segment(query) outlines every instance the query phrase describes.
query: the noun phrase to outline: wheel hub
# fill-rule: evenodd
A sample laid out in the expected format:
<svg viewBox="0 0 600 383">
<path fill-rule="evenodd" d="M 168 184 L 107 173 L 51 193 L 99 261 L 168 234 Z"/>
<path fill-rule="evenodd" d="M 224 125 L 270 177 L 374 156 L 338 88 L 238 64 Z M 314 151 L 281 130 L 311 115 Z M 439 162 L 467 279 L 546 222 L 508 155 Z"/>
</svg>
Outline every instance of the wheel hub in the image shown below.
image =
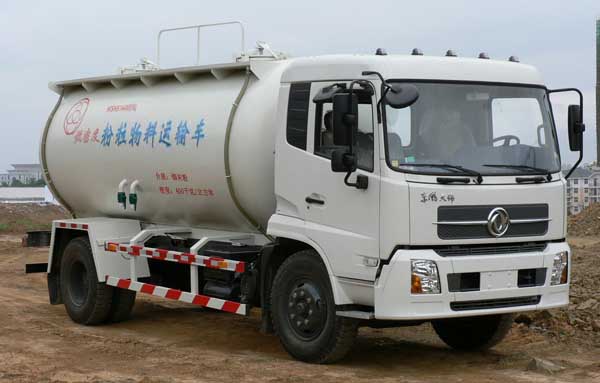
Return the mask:
<svg viewBox="0 0 600 383">
<path fill-rule="evenodd" d="M 289 308 L 288 318 L 292 329 L 302 338 L 313 338 L 319 335 L 324 328 L 326 316 L 326 309 L 319 290 L 315 285 L 309 282 L 305 282 L 295 286 L 290 292 L 288 304 Z"/>
</svg>

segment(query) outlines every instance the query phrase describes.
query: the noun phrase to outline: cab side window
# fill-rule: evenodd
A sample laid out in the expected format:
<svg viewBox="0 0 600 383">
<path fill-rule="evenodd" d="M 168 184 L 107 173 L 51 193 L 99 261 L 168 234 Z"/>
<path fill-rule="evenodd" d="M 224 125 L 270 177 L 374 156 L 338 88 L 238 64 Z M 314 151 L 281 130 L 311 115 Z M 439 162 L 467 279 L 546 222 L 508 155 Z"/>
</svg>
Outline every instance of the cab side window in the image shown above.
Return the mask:
<svg viewBox="0 0 600 383">
<path fill-rule="evenodd" d="M 288 104 L 286 135 L 289 144 L 306 151 L 307 139 L 308 111 L 310 104 L 310 96 L 311 82 L 306 82 L 304 83 L 295 83 L 291 84 L 290 89 Z"/>
<path fill-rule="evenodd" d="M 374 144 L 373 107 L 371 101 L 371 96 L 359 97 L 358 114 L 359 118 L 358 125 L 358 130 L 356 138 L 356 145 L 354 150 L 357 155 L 358 165 L 359 168 L 367 171 L 373 171 L 374 157 Z M 314 154 L 330 159 L 334 150 L 339 149 L 344 149 L 345 147 L 334 145 L 333 138 L 333 118 L 332 103 L 330 99 L 322 102 L 315 102 L 315 121 Z"/>
</svg>

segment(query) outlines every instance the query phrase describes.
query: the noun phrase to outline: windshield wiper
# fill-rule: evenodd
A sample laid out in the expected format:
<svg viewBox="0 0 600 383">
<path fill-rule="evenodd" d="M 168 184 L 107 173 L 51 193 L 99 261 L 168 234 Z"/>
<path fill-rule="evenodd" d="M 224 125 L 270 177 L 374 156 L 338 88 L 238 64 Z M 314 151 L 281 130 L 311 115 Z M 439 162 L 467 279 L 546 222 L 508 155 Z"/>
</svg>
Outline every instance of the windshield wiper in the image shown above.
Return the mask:
<svg viewBox="0 0 600 383">
<path fill-rule="evenodd" d="M 550 171 L 546 169 L 540 168 L 524 165 L 501 164 L 483 164 L 482 166 L 488 167 L 503 168 L 507 168 L 521 170 L 526 170 L 533 171 L 539 173 L 546 174 L 550 174 Z"/>
<path fill-rule="evenodd" d="M 485 164 L 481 166 L 487 167 L 502 168 L 506 168 L 519 170 L 526 171 L 530 174 L 541 174 L 545 175 L 548 182 L 552 180 L 552 176 L 551 172 L 547 169 L 534 167 L 525 165 L 498 164 Z"/>
<path fill-rule="evenodd" d="M 481 184 L 483 180 L 482 175 L 478 172 L 474 170 L 463 167 L 458 165 L 444 164 L 438 164 L 416 163 L 400 163 L 396 166 L 403 166 L 426 167 L 435 167 L 445 169 L 453 172 L 459 174 L 471 176 L 476 177 L 477 184 Z"/>
</svg>

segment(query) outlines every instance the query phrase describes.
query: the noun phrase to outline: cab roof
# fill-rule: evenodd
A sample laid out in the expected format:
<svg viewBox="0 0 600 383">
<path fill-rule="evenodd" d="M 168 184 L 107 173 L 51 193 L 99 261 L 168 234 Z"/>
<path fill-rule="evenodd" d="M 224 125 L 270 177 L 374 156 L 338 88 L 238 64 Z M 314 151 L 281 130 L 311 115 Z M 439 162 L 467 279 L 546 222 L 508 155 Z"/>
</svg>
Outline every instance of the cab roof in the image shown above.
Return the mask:
<svg viewBox="0 0 600 383">
<path fill-rule="evenodd" d="M 532 66 L 511 61 L 503 61 L 477 58 L 445 57 L 410 55 L 328 55 L 291 59 L 282 76 L 282 82 L 324 81 L 329 80 L 345 80 L 362 78 L 362 71 L 378 71 L 387 79 L 433 80 L 485 82 L 523 84 L 543 86 L 543 79 L 538 70 Z"/>
</svg>

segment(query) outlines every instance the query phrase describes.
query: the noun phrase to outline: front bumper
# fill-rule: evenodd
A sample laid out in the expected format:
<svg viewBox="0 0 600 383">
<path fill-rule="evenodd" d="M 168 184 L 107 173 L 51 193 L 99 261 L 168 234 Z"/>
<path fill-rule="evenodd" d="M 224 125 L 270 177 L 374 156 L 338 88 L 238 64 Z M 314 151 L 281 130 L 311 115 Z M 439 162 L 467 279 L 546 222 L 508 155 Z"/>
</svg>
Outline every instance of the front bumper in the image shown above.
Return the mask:
<svg viewBox="0 0 600 383">
<path fill-rule="evenodd" d="M 569 275 L 571 267 L 571 251 L 566 241 L 558 243 L 549 243 L 543 251 L 522 253 L 472 256 L 440 256 L 432 249 L 406 250 L 399 250 L 394 253 L 389 263 L 383 266 L 379 277 L 375 285 L 375 318 L 387 320 L 427 320 L 431 319 L 485 315 L 537 310 L 568 306 L 570 275 L 566 284 L 551 286 L 550 281 L 554 255 L 562 251 L 567 251 L 569 259 Z M 411 259 L 423 259 L 432 260 L 437 263 L 442 290 L 440 294 L 411 294 Z M 458 273 L 480 273 L 480 286 L 478 291 L 450 292 L 448 288 L 448 275 Z M 543 285 L 532 287 L 518 287 L 518 270 L 547 268 Z M 503 306 L 491 308 L 486 304 L 477 305 L 473 308 L 463 308 L 471 304 L 459 304 L 474 301 L 489 302 L 493 306 Z M 539 303 L 528 303 L 526 297 L 539 297 Z"/>
</svg>

